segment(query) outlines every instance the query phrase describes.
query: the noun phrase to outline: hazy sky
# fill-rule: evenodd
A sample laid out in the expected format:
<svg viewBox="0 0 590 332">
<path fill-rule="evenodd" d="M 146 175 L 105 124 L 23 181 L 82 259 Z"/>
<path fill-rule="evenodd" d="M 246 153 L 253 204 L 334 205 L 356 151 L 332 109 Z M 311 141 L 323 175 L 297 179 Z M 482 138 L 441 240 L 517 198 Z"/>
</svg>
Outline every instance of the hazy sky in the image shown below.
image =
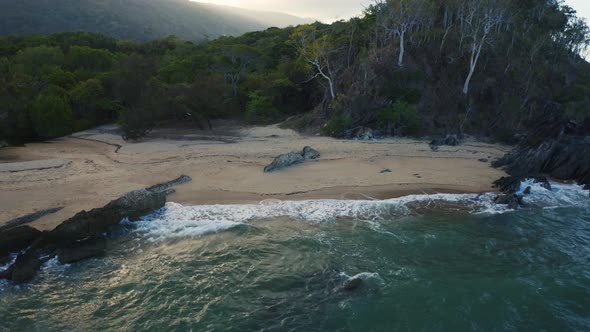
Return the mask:
<svg viewBox="0 0 590 332">
<path fill-rule="evenodd" d="M 257 10 L 278 11 L 287 13 L 303 17 L 307 17 L 317 19 L 328 22 L 338 19 L 346 19 L 361 13 L 365 5 L 372 2 L 371 0 L 197 0 L 203 2 L 207 2 L 234 6 Z M 579 15 L 585 17 L 590 24 L 590 0 L 566 0 L 566 2 L 576 9 Z"/>
</svg>

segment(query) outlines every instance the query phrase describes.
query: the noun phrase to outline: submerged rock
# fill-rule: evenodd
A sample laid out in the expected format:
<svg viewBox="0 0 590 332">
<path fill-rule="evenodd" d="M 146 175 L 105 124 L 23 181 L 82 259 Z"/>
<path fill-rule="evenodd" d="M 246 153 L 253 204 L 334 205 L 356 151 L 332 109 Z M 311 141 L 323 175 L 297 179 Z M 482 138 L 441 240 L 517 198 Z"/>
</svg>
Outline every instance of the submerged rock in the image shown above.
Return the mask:
<svg viewBox="0 0 590 332">
<path fill-rule="evenodd" d="M 308 146 L 307 146 L 303 148 L 303 155 L 304 159 L 309 160 L 314 160 L 320 158 L 320 153 L 316 150 Z"/>
<path fill-rule="evenodd" d="M 344 283 L 340 288 L 341 291 L 349 291 L 347 292 L 353 291 L 359 288 L 363 284 L 363 280 L 360 278 L 353 278 L 345 281 Z"/>
<path fill-rule="evenodd" d="M 294 165 L 304 163 L 305 159 L 302 154 L 294 152 L 289 153 L 280 155 L 274 159 L 271 164 L 264 168 L 264 172 L 267 173 L 274 172 Z"/>
<path fill-rule="evenodd" d="M 59 249 L 56 253 L 60 264 L 69 264 L 81 261 L 85 259 L 104 256 L 106 253 L 106 238 L 102 237 L 79 242 L 73 244 L 64 248 Z"/>
<path fill-rule="evenodd" d="M 532 192 L 532 187 L 530 186 L 528 186 L 523 192 L 524 195 L 530 195 Z"/>
</svg>

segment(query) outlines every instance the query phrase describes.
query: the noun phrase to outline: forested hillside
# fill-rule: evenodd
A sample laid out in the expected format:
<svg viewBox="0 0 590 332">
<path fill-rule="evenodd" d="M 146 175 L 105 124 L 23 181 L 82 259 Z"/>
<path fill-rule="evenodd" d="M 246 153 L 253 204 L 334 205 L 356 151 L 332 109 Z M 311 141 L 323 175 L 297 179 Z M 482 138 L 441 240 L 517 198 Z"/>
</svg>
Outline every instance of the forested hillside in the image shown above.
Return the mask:
<svg viewBox="0 0 590 332">
<path fill-rule="evenodd" d="M 572 9 L 554 0 L 451 0 L 387 0 L 371 5 L 362 17 L 327 25 L 318 23 L 282 29 L 275 28 L 198 44 L 171 37 L 140 44 L 87 33 L 62 33 L 49 36 L 19 36 L 0 39 L 0 118 L 3 138 L 14 141 L 56 137 L 97 124 L 116 121 L 122 124 L 128 138 L 137 139 L 155 126 L 173 122 L 207 128 L 210 118 L 237 117 L 253 123 L 270 123 L 292 117 L 287 123 L 295 128 L 339 136 L 354 128 L 366 126 L 390 135 L 421 135 L 468 133 L 512 142 L 518 134 L 539 126 L 539 121 L 546 121 L 542 133 L 548 136 L 564 133 L 581 134 L 590 132 L 590 65 L 578 55 L 589 42 L 589 29 Z"/>
<path fill-rule="evenodd" d="M 270 27 L 283 27 L 310 22 L 307 20 L 281 13 L 252 11 L 236 8 L 195 2 L 187 0 L 99 0 L 0 0 L 0 35 L 29 34 L 43 34 L 73 31 L 82 31 L 98 33 L 117 38 L 147 41 L 172 35 L 193 41 L 201 41 L 227 35 L 240 35 L 246 32 L 266 29 Z"/>
</svg>

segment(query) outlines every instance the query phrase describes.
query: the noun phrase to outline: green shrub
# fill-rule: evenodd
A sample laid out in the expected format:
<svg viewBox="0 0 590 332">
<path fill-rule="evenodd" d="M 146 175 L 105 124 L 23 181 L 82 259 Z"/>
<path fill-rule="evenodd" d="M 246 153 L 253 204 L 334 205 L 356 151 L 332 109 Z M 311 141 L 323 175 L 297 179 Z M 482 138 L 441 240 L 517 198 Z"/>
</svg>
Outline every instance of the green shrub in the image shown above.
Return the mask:
<svg viewBox="0 0 590 332">
<path fill-rule="evenodd" d="M 74 129 L 74 124 L 70 102 L 66 92 L 62 89 L 57 87 L 49 87 L 36 97 L 31 106 L 30 112 L 30 116 L 35 133 L 42 138 L 54 138 L 70 134 Z"/>
<path fill-rule="evenodd" d="M 253 92 L 249 94 L 249 101 L 247 105 L 246 116 L 247 121 L 252 123 L 256 123 L 267 124 L 277 120 L 279 113 L 277 109 L 273 105 L 271 97 L 262 95 L 262 91 L 258 90 Z"/>
<path fill-rule="evenodd" d="M 381 111 L 377 116 L 377 120 L 380 128 L 384 130 L 390 135 L 415 135 L 419 133 L 421 129 L 421 118 L 415 107 L 403 101 L 398 101 L 392 105 L 392 106 Z"/>
<path fill-rule="evenodd" d="M 335 137 L 340 136 L 347 130 L 351 129 L 353 121 L 350 116 L 341 115 L 337 115 L 332 118 L 321 131 L 322 135 Z"/>
</svg>

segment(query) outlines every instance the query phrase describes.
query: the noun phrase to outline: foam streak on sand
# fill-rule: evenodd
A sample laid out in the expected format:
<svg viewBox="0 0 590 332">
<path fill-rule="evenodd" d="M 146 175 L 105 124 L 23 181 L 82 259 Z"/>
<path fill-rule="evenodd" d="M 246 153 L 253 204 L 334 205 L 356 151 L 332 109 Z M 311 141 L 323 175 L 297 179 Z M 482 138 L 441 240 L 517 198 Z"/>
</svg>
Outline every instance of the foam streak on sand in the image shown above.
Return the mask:
<svg viewBox="0 0 590 332">
<path fill-rule="evenodd" d="M 253 220 L 285 217 L 315 223 L 333 222 L 340 218 L 354 219 L 371 223 L 381 220 L 397 219 L 425 209 L 451 210 L 477 214 L 491 214 L 511 212 L 506 206 L 494 204 L 495 194 L 452 194 L 412 195 L 386 200 L 318 200 L 296 201 L 267 200 L 258 204 L 185 206 L 175 203 L 168 203 L 165 208 L 147 217 L 137 224 L 137 231 L 144 233 L 152 240 L 178 237 L 199 236 L 226 230 L 242 225 L 246 225 Z M 570 207 L 590 204 L 589 193 L 580 186 L 554 183 L 552 192 L 530 181 L 523 183 L 524 187 L 531 185 L 533 189 L 531 194 L 524 199 L 528 207 L 537 208 Z"/>
</svg>

